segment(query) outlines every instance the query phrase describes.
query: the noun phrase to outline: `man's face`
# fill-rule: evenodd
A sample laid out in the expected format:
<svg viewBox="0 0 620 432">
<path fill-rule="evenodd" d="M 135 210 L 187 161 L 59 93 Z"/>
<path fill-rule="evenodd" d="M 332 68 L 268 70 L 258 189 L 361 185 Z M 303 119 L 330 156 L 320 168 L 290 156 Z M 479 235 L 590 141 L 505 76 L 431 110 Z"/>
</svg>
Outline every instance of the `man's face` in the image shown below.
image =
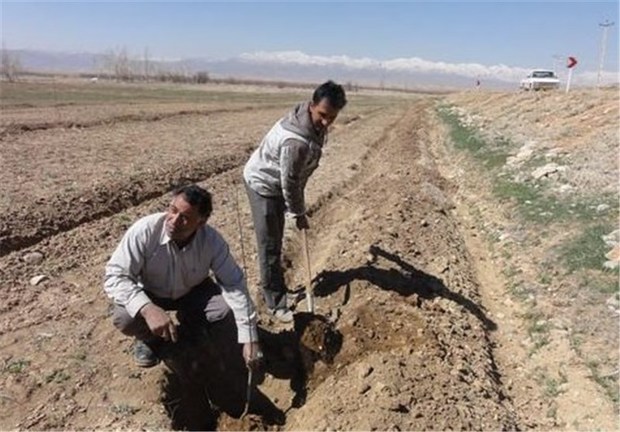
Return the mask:
<svg viewBox="0 0 620 432">
<path fill-rule="evenodd" d="M 197 209 L 189 204 L 182 193 L 174 197 L 167 210 L 165 218 L 165 227 L 167 235 L 173 240 L 182 241 L 186 240 L 192 236 L 198 228 L 206 222 L 206 218 L 200 215 Z"/>
<path fill-rule="evenodd" d="M 328 100 L 325 97 L 316 104 L 313 102 L 310 103 L 309 109 L 312 123 L 316 131 L 323 132 L 330 125 L 331 125 L 336 118 L 339 112 L 339 110 L 332 107 Z"/>
</svg>

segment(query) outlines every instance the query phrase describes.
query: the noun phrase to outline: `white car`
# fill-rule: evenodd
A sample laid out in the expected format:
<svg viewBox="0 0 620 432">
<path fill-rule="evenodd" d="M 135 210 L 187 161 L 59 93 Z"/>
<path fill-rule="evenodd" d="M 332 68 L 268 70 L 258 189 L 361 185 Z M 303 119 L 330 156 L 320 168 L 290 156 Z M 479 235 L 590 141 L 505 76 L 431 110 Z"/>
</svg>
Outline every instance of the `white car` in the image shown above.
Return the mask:
<svg viewBox="0 0 620 432">
<path fill-rule="evenodd" d="M 521 90 L 539 90 L 558 89 L 560 84 L 559 80 L 553 71 L 547 70 L 538 69 L 532 71 L 526 78 L 521 81 L 520 86 Z"/>
</svg>

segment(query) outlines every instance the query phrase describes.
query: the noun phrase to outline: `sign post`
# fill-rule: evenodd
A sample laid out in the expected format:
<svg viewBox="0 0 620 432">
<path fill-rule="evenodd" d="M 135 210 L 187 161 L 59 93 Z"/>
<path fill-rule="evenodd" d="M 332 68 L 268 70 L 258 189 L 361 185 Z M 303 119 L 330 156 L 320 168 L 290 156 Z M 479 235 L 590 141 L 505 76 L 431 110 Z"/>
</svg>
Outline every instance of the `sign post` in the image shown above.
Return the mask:
<svg viewBox="0 0 620 432">
<path fill-rule="evenodd" d="M 566 88 L 565 92 L 567 93 L 569 92 L 573 69 L 576 65 L 578 62 L 576 58 L 571 56 L 569 56 L 567 60 L 567 68 L 569 69 Z"/>
</svg>

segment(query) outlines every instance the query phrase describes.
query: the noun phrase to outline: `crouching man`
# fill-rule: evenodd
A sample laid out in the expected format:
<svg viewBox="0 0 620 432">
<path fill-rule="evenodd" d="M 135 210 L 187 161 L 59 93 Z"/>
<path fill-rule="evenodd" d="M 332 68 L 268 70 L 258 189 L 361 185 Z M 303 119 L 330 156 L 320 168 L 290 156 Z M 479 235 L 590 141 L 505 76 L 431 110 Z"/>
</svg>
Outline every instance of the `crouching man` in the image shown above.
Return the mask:
<svg viewBox="0 0 620 432">
<path fill-rule="evenodd" d="M 176 190 L 167 211 L 146 216 L 134 223 L 125 234 L 106 266 L 104 288 L 108 296 L 114 303 L 113 323 L 124 334 L 135 337 L 134 354 L 135 363 L 142 367 L 151 367 L 159 362 L 155 351 L 164 342 L 177 342 L 177 326 L 167 311 L 177 311 L 177 318 L 181 326 L 217 326 L 229 336 L 219 340 L 236 341 L 243 345 L 241 351 L 246 364 L 250 367 L 259 356 L 259 350 L 255 307 L 249 295 L 243 273 L 235 262 L 223 237 L 212 227 L 206 223 L 212 211 L 211 194 L 197 185 L 189 185 Z M 211 272 L 215 280 L 210 279 Z"/>
</svg>

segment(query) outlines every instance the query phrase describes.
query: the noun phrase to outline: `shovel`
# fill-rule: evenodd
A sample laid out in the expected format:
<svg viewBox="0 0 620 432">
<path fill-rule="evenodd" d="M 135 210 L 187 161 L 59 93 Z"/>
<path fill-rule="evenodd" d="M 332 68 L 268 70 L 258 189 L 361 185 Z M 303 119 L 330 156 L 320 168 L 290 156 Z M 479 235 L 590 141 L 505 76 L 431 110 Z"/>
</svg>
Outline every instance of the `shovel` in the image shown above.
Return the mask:
<svg viewBox="0 0 620 432">
<path fill-rule="evenodd" d="M 314 313 L 314 301 L 312 289 L 312 277 L 308 245 L 307 236 L 307 230 L 302 228 L 302 234 L 304 246 L 304 253 L 306 262 L 307 272 L 307 277 L 306 296 L 307 300 L 308 312 Z"/>
</svg>

